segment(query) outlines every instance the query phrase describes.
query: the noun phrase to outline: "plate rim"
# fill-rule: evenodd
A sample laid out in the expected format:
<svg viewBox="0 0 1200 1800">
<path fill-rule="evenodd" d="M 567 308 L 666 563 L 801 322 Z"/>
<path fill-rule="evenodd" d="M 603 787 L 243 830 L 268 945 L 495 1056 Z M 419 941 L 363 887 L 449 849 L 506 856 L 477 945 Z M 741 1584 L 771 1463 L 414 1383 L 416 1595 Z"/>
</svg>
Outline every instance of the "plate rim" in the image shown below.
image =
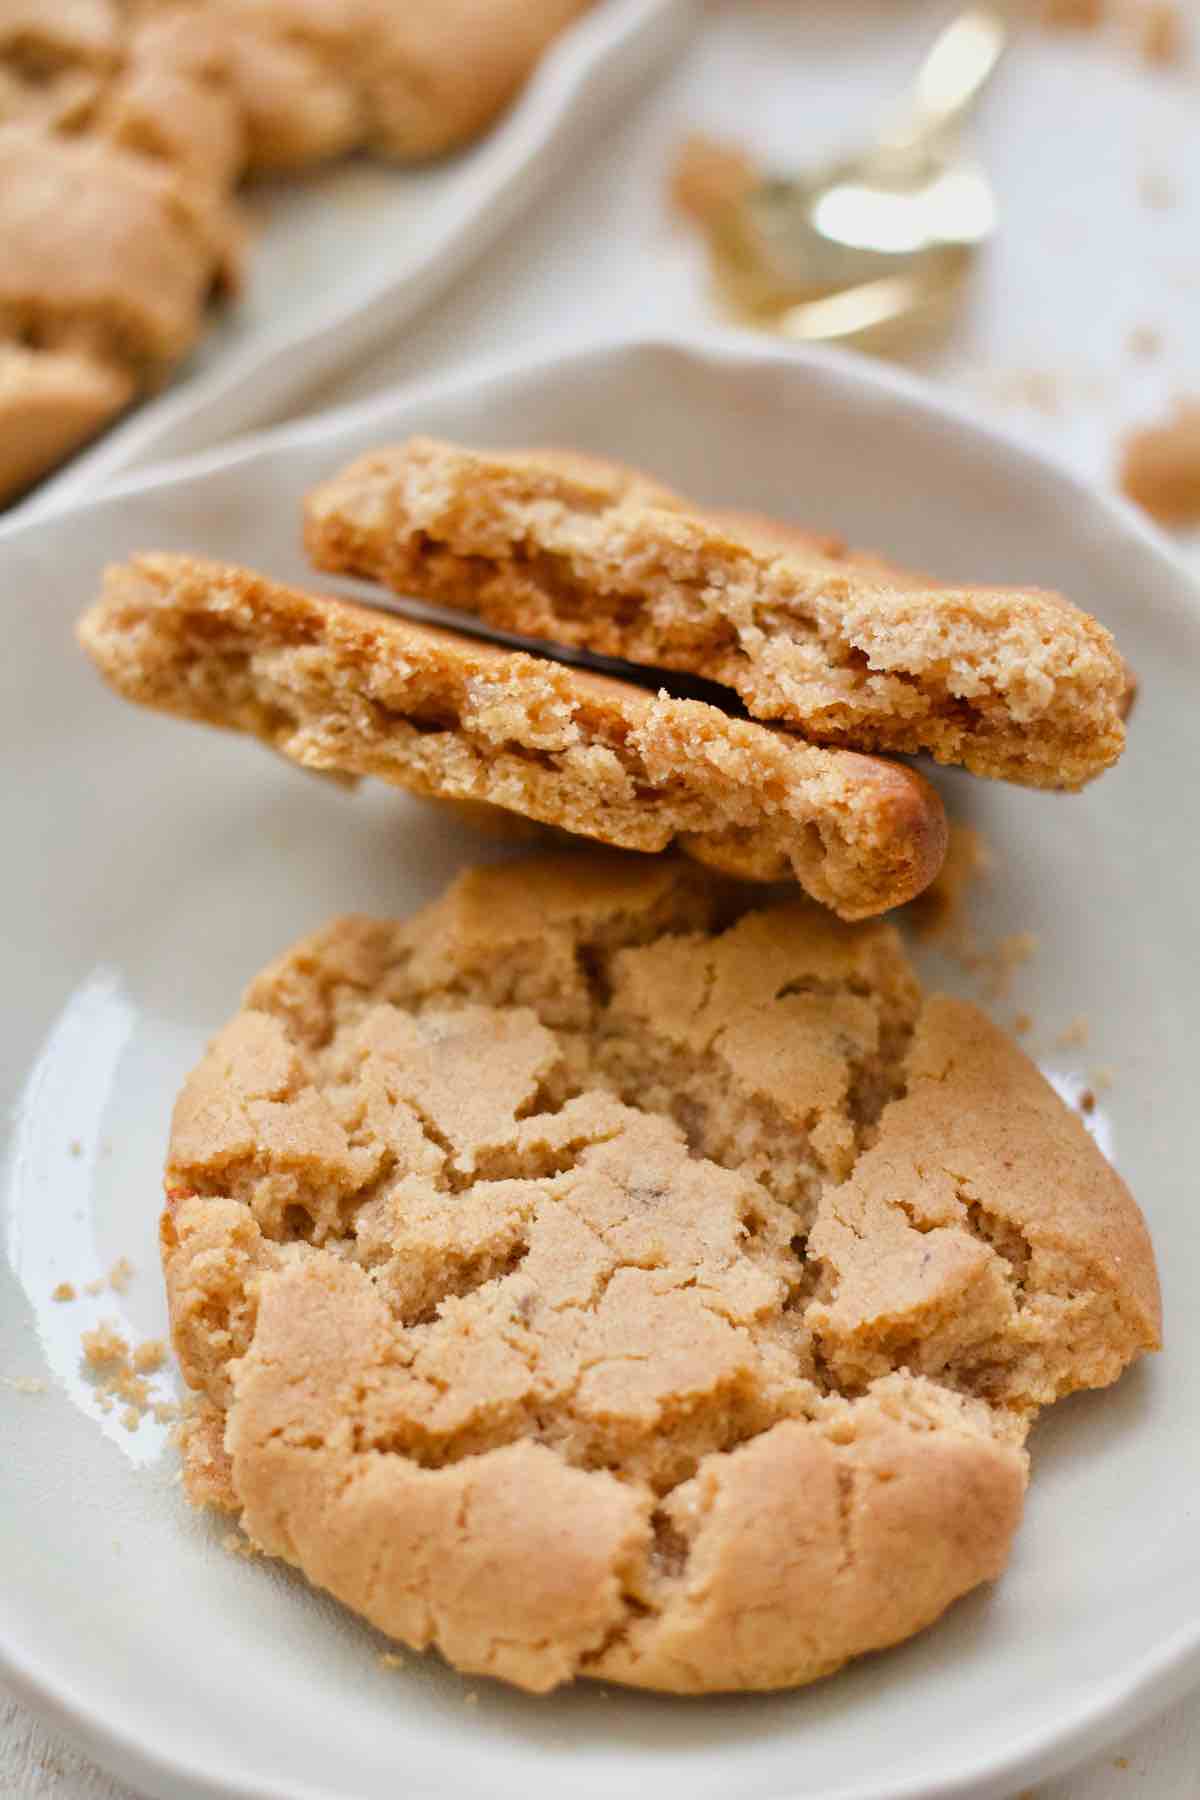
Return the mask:
<svg viewBox="0 0 1200 1800">
<path fill-rule="evenodd" d="M 909 372 L 849 351 L 782 345 L 744 331 L 713 328 L 683 333 L 622 331 L 597 337 L 568 337 L 541 350 L 479 359 L 420 383 L 399 383 L 380 394 L 128 474 L 68 508 L 72 517 L 115 507 L 133 496 L 182 487 L 213 473 L 243 466 L 384 418 L 397 407 L 412 408 L 570 376 L 592 364 L 633 356 L 676 359 L 729 371 L 769 367 L 826 387 L 850 406 L 896 409 L 971 440 L 973 449 L 1003 456 L 1012 475 L 1049 483 L 1076 512 L 1075 531 L 1101 533 L 1137 551 L 1157 580 L 1147 582 L 1149 603 L 1200 624 L 1200 584 L 1170 540 L 1124 499 L 1093 485 L 1011 426 L 991 420 L 966 401 Z M 824 1800 L 963 1800 L 1002 1795 L 1028 1781 L 1051 1778 L 1103 1749 L 1124 1731 L 1144 1723 L 1200 1682 L 1200 1614 L 1053 1724 L 1032 1731 L 1006 1752 L 931 1781 L 917 1777 L 883 1790 L 876 1781 L 844 1783 Z M 154 1794 L 179 1793 L 201 1800 L 279 1800 L 280 1790 L 256 1778 L 239 1780 L 194 1760 L 170 1756 L 107 1718 L 72 1684 L 23 1651 L 0 1588 L 0 1678 L 29 1708 L 63 1732 L 81 1740 L 99 1763 Z M 62 524 L 65 512 L 13 518 L 0 525 L 0 548 Z M 288 1800 L 350 1800 L 349 1791 L 307 1786 L 288 1789 Z M 782 1788 L 770 1800 L 791 1800 Z"/>
</svg>

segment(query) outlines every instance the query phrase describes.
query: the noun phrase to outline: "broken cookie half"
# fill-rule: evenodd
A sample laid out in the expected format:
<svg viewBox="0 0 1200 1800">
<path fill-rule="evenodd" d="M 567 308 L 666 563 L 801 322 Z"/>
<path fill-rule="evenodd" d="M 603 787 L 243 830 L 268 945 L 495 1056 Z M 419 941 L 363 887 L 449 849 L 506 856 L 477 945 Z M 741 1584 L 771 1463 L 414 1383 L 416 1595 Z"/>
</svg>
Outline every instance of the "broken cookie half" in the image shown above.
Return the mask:
<svg viewBox="0 0 1200 1800">
<path fill-rule="evenodd" d="M 933 879 L 943 858 L 947 831 L 940 799 L 921 775 L 882 759 L 818 747 L 698 701 L 678 700 L 584 670 L 509 651 L 345 601 L 308 595 L 237 568 L 180 555 L 144 555 L 107 571 L 102 598 L 81 621 L 81 642 L 107 680 L 126 698 L 187 718 L 250 733 L 304 767 L 352 777 L 373 775 L 426 796 L 491 805 L 608 845 L 654 852 L 674 845 L 695 859 L 754 881 L 797 880 L 810 895 L 848 919 L 877 914 L 916 895 Z"/>
<path fill-rule="evenodd" d="M 774 903 L 681 861 L 575 855 L 465 872 L 436 904 L 408 921 L 338 919 L 261 974 L 182 1091 L 172 1125 L 162 1243 L 175 1345 L 199 1403 L 186 1438 L 188 1495 L 236 1511 L 250 1537 L 399 1640 L 536 1692 L 582 1675 L 685 1693 L 797 1685 L 910 1635 L 1005 1565 L 1027 1482 L 1022 1437 L 1038 1408 L 1078 1388 L 1106 1384 L 1159 1338 L 1154 1260 L 1137 1206 L 1080 1124 L 1011 1042 L 972 1007 L 924 997 L 889 926 L 847 927 L 799 900 Z"/>
<path fill-rule="evenodd" d="M 734 689 L 753 716 L 790 725 L 815 741 L 863 750 L 929 754 L 982 775 L 1045 788 L 1077 789 L 1113 763 L 1123 748 L 1129 674 L 1107 629 L 1059 595 L 1038 589 L 947 585 L 848 550 L 838 542 L 745 514 L 702 510 L 627 467 L 565 452 L 482 452 L 421 437 L 366 456 L 309 495 L 305 539 L 317 566 L 380 581 L 398 592 L 472 613 L 493 627 L 652 667 L 689 672 Z"/>
</svg>

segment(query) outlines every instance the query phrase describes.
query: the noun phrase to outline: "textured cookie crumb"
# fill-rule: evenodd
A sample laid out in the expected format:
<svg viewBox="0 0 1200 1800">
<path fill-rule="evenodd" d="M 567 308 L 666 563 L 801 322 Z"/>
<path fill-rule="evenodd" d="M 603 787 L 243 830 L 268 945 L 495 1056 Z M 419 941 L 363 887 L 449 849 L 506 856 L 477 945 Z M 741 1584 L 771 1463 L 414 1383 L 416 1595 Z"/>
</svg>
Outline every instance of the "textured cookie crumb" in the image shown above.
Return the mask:
<svg viewBox="0 0 1200 1800">
<path fill-rule="evenodd" d="M 112 1321 L 106 1321 L 93 1329 L 84 1331 L 81 1335 L 81 1343 L 85 1359 L 94 1368 L 101 1368 L 110 1363 L 123 1362 L 128 1356 L 129 1346 Z"/>
<path fill-rule="evenodd" d="M 162 1425 L 176 1418 L 177 1409 L 174 1403 L 156 1394 L 147 1378 L 162 1369 L 166 1358 L 166 1347 L 162 1340 L 152 1339 L 131 1347 L 113 1321 L 104 1321 L 98 1327 L 81 1333 L 81 1343 L 85 1360 L 93 1374 L 93 1393 L 99 1409 L 107 1415 L 120 1406 L 120 1423 L 130 1432 L 137 1430 L 142 1419 L 149 1414 Z"/>
<path fill-rule="evenodd" d="M 112 1265 L 108 1272 L 107 1279 L 109 1287 L 115 1292 L 121 1294 L 127 1290 L 134 1273 L 133 1266 L 127 1257 L 121 1256 Z"/>
<path fill-rule="evenodd" d="M 56 1302 L 73 1302 L 77 1297 L 76 1289 L 70 1282 L 64 1281 L 57 1284 L 51 1294 L 51 1299 Z"/>
</svg>

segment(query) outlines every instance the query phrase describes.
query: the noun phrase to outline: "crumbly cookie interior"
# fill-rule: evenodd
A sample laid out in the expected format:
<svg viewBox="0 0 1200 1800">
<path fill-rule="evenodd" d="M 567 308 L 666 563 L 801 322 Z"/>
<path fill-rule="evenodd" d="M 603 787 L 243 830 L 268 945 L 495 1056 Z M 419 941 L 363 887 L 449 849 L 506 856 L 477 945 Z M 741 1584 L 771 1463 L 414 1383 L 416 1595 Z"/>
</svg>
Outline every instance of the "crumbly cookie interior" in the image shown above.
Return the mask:
<svg viewBox="0 0 1200 1800">
<path fill-rule="evenodd" d="M 873 751 L 922 752 L 986 776 L 1042 787 L 1078 788 L 1116 760 L 1123 747 L 1122 707 L 1129 676 L 1107 630 L 1060 596 L 1038 589 L 950 586 L 768 520 L 698 508 L 624 466 L 558 451 L 480 453 L 428 438 L 364 455 L 307 497 L 306 546 L 318 567 L 386 582 L 392 589 L 472 613 L 498 628 L 649 666 L 683 670 L 733 689 L 754 717 L 798 726 L 811 740 Z"/>
</svg>

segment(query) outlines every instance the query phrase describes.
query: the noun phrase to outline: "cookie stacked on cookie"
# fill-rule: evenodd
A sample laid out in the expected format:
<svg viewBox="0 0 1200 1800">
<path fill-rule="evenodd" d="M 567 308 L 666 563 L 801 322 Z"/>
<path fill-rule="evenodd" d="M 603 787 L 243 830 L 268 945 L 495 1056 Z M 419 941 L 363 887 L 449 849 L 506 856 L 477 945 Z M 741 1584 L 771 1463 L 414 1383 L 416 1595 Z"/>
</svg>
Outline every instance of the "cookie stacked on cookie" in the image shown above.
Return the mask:
<svg viewBox="0 0 1200 1800">
<path fill-rule="evenodd" d="M 909 1635 L 1005 1566 L 1028 1474 L 1024 1438 L 1039 1409 L 1080 1388 L 1104 1386 L 1160 1338 L 1154 1255 L 1136 1204 L 1078 1120 L 1016 1046 L 973 1006 L 922 992 L 892 926 L 865 920 L 919 893 L 940 867 L 946 824 L 934 787 L 891 753 L 915 751 L 1037 788 L 1079 788 L 1120 755 L 1130 680 L 1108 632 L 1056 594 L 949 586 L 764 519 L 697 508 L 631 471 L 564 454 L 485 455 L 423 440 L 363 459 L 309 497 L 305 536 L 317 565 L 377 581 L 531 641 L 525 652 L 194 557 L 147 553 L 109 571 L 80 636 L 106 680 L 137 703 L 251 735 L 304 767 L 396 785 L 642 855 L 570 851 L 467 872 L 416 919 L 338 919 L 260 975 L 183 1090 L 172 1124 L 162 1242 L 175 1345 L 198 1402 L 185 1434 L 186 1489 L 397 1639 L 539 1693 L 579 1675 L 681 1693 L 796 1686 Z"/>
<path fill-rule="evenodd" d="M 590 0 L 226 0 L 59 0 L 51 6 L 0 0 L 0 503 L 53 466 L 140 394 L 153 390 L 198 341 L 209 299 L 238 283 L 243 228 L 233 195 L 240 179 L 262 173 L 299 172 L 358 149 L 406 163 L 444 154 L 479 134 L 509 101 L 552 39 L 585 9 Z"/>
</svg>

